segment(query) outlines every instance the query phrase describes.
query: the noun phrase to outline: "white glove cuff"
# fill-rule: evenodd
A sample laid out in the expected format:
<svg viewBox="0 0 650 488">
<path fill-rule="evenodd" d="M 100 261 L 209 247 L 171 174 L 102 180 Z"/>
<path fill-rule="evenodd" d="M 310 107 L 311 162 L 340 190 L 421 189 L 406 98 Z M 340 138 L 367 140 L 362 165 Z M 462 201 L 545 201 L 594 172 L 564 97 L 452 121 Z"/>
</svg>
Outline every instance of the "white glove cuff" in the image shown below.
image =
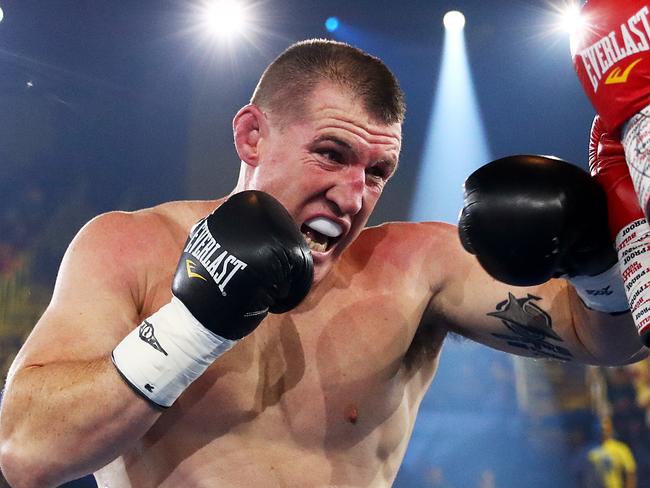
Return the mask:
<svg viewBox="0 0 650 488">
<path fill-rule="evenodd" d="M 593 276 L 578 276 L 570 277 L 569 280 L 574 287 L 577 293 L 588 308 L 599 311 L 609 313 L 623 312 L 629 310 L 629 306 L 626 295 L 623 281 L 621 277 L 619 263 L 617 262 L 603 273 Z"/>
<path fill-rule="evenodd" d="M 199 323 L 180 300 L 173 296 L 171 301 L 145 320 L 119 343 L 112 353 L 112 359 L 115 366 L 124 379 L 141 394 L 156 405 L 164 407 L 170 407 L 186 388 L 207 369 L 214 360 L 229 350 L 237 341 L 225 339 L 211 332 Z"/>
</svg>

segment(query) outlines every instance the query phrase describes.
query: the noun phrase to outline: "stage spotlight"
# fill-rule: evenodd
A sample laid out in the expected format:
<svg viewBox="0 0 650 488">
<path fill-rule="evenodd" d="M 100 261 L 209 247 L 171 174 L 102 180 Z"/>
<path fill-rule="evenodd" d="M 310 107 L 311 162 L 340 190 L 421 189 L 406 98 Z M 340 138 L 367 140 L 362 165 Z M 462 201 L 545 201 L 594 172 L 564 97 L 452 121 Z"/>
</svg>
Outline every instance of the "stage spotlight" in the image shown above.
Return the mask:
<svg viewBox="0 0 650 488">
<path fill-rule="evenodd" d="M 449 11 L 444 15 L 443 19 L 443 23 L 446 29 L 450 31 L 459 31 L 463 29 L 465 25 L 465 16 L 461 12 L 457 11 Z"/>
<path fill-rule="evenodd" d="M 241 3 L 235 0 L 217 0 L 204 4 L 202 13 L 205 29 L 212 35 L 218 37 L 226 37 L 243 31 L 246 27 L 247 21 L 244 8 Z"/>
<path fill-rule="evenodd" d="M 327 30 L 327 31 L 332 32 L 336 31 L 338 29 L 339 25 L 339 21 L 337 17 L 329 17 L 325 22 L 325 26 Z"/>
<path fill-rule="evenodd" d="M 446 13 L 444 20 L 445 28 L 441 65 L 437 70 L 439 74 L 429 122 L 428 133 L 425 140 L 420 171 L 412 202 L 411 219 L 416 221 L 429 220 L 440 220 L 452 223 L 456 222 L 463 203 L 462 184 L 466 177 L 478 167 L 491 159 L 468 59 L 463 29 L 464 17 L 460 12 L 455 11 Z"/>
<path fill-rule="evenodd" d="M 0 21 L 1 23 L 4 18 L 4 13 L 2 8 L 0 6 Z"/>
</svg>

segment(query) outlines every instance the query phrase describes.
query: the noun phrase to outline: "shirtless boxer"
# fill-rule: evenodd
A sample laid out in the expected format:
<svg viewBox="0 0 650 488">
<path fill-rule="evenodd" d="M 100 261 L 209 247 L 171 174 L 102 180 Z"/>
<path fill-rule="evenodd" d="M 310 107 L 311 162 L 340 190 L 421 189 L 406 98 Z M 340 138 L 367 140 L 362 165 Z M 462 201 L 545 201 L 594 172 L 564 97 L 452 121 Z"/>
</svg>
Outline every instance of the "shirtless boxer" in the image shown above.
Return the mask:
<svg viewBox="0 0 650 488">
<path fill-rule="evenodd" d="M 629 314 L 609 314 L 628 304 L 593 303 L 587 308 L 566 279 L 547 279 L 576 266 L 574 243 L 591 243 L 591 235 L 553 236 L 550 256 L 528 256 L 542 267 L 526 278 L 546 283 L 519 287 L 496 282 L 463 247 L 455 226 L 441 223 L 392 223 L 365 229 L 366 222 L 399 161 L 404 104 L 396 79 L 380 61 L 346 45 L 329 41 L 307 41 L 293 46 L 267 68 L 250 102 L 234 116 L 234 142 L 241 161 L 239 180 L 228 199 L 169 203 L 133 213 L 115 212 L 96 217 L 77 234 L 64 257 L 50 305 L 21 350 L 9 373 L 0 416 L 0 460 L 4 476 L 16 487 L 49 487 L 94 471 L 100 487 L 387 487 L 393 482 L 405 452 L 420 402 L 434 376 L 443 341 L 450 332 L 517 354 L 597 364 L 622 364 L 640 357 L 638 338 Z M 572 176 L 543 183 L 536 211 L 550 198 L 554 218 L 592 221 L 591 180 L 558 165 Z M 484 186 L 503 196 L 487 169 L 475 178 L 471 210 L 464 217 L 466 243 L 484 262 L 490 255 L 481 242 L 482 210 L 492 213 L 490 198 L 480 199 Z M 514 193 L 509 201 L 501 200 L 501 212 L 517 211 L 516 201 L 529 202 Z M 540 168 L 553 161 L 523 158 L 523 167 Z M 568 205 L 589 210 L 581 215 L 557 205 L 569 192 Z M 613 264 L 605 251 L 601 268 Z"/>
</svg>

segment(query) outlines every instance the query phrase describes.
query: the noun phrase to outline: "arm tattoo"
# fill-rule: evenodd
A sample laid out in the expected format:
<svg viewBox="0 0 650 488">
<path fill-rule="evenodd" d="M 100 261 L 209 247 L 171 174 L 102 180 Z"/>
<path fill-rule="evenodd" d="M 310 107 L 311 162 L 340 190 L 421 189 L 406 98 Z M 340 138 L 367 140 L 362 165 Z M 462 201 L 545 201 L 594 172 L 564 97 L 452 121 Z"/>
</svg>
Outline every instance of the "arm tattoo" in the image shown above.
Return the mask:
<svg viewBox="0 0 650 488">
<path fill-rule="evenodd" d="M 511 334 L 504 334 L 492 333 L 493 336 L 505 341 L 510 346 L 520 349 L 522 353 L 538 357 L 544 357 L 567 361 L 573 357 L 569 350 L 550 341 L 556 341 L 563 342 L 562 338 L 553 331 L 551 316 L 533 302 L 541 298 L 530 294 L 523 298 L 516 298 L 512 293 L 508 293 L 508 299 L 497 304 L 496 311 L 486 314 L 497 318 L 510 330 Z"/>
</svg>

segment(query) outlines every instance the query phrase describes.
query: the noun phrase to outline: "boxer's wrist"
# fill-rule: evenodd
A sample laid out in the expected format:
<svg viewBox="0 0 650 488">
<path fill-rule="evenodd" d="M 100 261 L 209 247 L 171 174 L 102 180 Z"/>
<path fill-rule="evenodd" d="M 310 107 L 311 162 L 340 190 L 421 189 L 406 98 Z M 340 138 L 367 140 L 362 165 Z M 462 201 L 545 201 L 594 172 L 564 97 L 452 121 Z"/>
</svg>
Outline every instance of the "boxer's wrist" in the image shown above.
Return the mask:
<svg viewBox="0 0 650 488">
<path fill-rule="evenodd" d="M 567 278 L 574 288 L 576 292 L 586 306 L 593 310 L 609 313 L 620 313 L 629 310 L 629 306 L 623 281 L 621 277 L 620 268 L 618 262 L 605 271 L 595 276 L 575 276 Z"/>
<path fill-rule="evenodd" d="M 171 301 L 145 320 L 116 346 L 112 354 L 113 363 L 123 378 L 139 393 L 153 403 L 162 407 L 170 407 L 187 387 L 205 371 L 214 360 L 229 350 L 237 341 L 225 339 L 213 333 L 201 325 L 187 309 L 181 301 L 174 296 Z"/>
</svg>

